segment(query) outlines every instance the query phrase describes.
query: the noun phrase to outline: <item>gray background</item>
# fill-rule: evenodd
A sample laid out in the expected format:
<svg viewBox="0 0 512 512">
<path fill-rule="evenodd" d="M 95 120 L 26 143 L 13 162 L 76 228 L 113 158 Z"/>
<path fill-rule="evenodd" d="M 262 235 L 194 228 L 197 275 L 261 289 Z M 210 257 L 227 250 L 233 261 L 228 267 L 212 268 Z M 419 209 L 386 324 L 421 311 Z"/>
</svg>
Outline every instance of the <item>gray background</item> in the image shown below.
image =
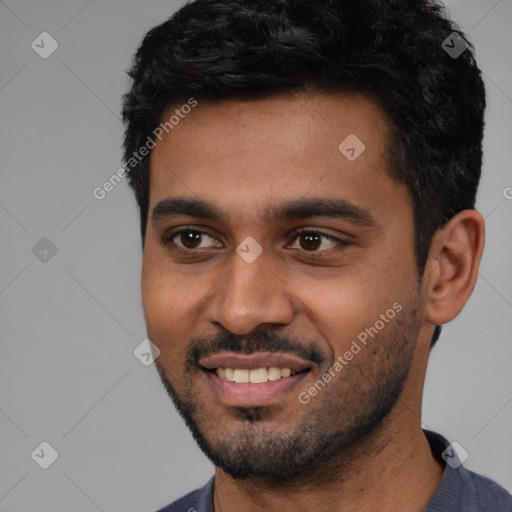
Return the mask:
<svg viewBox="0 0 512 512">
<path fill-rule="evenodd" d="M 1 304 L 0 415 L 1 443 L 0 510 L 4 512 L 61 511 L 152 511 L 205 482 L 212 472 L 211 464 L 201 454 L 170 403 L 153 366 L 144 366 L 132 353 L 145 336 L 139 289 L 141 256 L 136 205 L 124 180 L 100 202 L 91 194 L 121 166 L 122 127 L 119 117 L 121 96 L 128 86 L 124 72 L 145 31 L 168 17 L 182 2 L 164 1 L 0 0 L 0 142 L 2 178 L 0 197 L 1 248 L 0 299 Z M 487 242 L 478 285 L 464 312 L 444 330 L 437 348 L 433 351 L 427 377 L 423 411 L 424 425 L 461 444 L 469 454 L 466 466 L 490 476 L 512 491 L 510 426 L 512 421 L 511 355 L 512 295 L 510 219 L 512 206 L 511 153 L 512 86 L 510 21 L 512 17 L 512 0 L 451 0 L 447 6 L 475 45 L 488 90 L 485 166 L 477 205 L 487 220 Z M 47 470 L 40 468 L 30 455 L 42 441 L 48 441 L 60 455 Z M 48 31 L 60 46 L 48 59 L 42 59 L 30 46 L 42 31 Z M 41 262 L 31 249 L 44 236 L 56 245 L 58 253 Z"/>
</svg>

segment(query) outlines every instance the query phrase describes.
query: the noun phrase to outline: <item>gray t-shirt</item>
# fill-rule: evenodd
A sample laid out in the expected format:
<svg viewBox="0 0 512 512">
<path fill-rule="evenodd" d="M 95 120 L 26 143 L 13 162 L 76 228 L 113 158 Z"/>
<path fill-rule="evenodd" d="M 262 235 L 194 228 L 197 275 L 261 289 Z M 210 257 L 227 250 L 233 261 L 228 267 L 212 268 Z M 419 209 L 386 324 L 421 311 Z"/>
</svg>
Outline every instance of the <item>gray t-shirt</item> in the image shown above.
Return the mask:
<svg viewBox="0 0 512 512">
<path fill-rule="evenodd" d="M 453 468 L 448 464 L 446 464 L 440 484 L 435 494 L 423 512 L 512 512 L 512 496 L 500 485 L 486 477 L 475 473 L 467 469 L 463 465 Z M 156 512 L 214 512 L 213 501 L 213 487 L 214 477 L 212 477 L 205 486 L 190 493 Z M 435 458 L 442 461 L 441 454 L 450 444 L 444 437 L 432 431 L 424 430 Z"/>
</svg>

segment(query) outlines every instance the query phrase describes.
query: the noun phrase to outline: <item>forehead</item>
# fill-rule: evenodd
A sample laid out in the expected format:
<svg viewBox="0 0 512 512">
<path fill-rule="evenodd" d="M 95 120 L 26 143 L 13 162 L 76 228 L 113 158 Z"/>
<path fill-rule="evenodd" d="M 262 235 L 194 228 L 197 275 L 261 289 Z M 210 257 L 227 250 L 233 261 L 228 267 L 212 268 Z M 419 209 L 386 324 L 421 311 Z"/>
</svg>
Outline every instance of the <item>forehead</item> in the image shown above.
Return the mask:
<svg viewBox="0 0 512 512">
<path fill-rule="evenodd" d="M 383 192 L 399 193 L 404 202 L 410 201 L 406 189 L 388 178 L 385 161 L 389 127 L 385 114 L 375 102 L 360 94 L 318 94 L 292 93 L 253 101 L 198 102 L 197 106 L 180 120 L 157 144 L 151 155 L 150 213 L 157 203 L 171 196 L 202 198 L 226 210 L 233 208 L 233 214 L 238 218 L 245 213 L 285 200 L 303 198 L 311 195 L 318 197 L 343 197 L 366 208 L 372 203 L 375 207 L 384 200 Z M 179 107 L 173 106 L 163 113 L 162 122 L 166 121 Z"/>
</svg>

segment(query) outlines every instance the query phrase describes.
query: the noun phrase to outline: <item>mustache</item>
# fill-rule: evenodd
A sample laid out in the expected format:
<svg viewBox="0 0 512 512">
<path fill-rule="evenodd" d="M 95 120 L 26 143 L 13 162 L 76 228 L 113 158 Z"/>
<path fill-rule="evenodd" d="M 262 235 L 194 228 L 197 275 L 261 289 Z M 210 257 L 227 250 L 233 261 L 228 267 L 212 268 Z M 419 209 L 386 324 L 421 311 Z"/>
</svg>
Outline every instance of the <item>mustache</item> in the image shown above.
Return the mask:
<svg viewBox="0 0 512 512">
<path fill-rule="evenodd" d="M 192 338 L 186 354 L 186 365 L 188 369 L 193 368 L 201 368 L 198 361 L 202 358 L 211 356 L 226 351 L 247 355 L 258 352 L 288 352 L 296 355 L 319 366 L 325 364 L 328 359 L 317 347 L 314 342 L 303 343 L 286 336 L 282 336 L 270 331 L 259 331 L 247 335 L 241 336 L 226 332 L 219 333 L 211 337 L 198 337 Z"/>
</svg>

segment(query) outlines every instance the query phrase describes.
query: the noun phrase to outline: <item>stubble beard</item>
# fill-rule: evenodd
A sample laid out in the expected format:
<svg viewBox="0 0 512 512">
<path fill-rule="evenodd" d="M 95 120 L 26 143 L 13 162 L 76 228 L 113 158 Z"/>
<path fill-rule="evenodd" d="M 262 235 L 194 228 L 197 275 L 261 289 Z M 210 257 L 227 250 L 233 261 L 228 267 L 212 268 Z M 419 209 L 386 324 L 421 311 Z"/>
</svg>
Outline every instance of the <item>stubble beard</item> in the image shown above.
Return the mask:
<svg viewBox="0 0 512 512">
<path fill-rule="evenodd" d="M 254 479 L 269 487 L 280 487 L 315 478 L 319 481 L 325 481 L 332 477 L 333 467 L 343 466 L 344 454 L 363 444 L 370 436 L 375 435 L 397 403 L 403 390 L 410 368 L 421 324 L 418 314 L 420 298 L 417 294 L 408 306 L 404 306 L 402 315 L 396 317 L 385 332 L 378 336 L 355 356 L 309 404 L 297 404 L 295 419 L 289 420 L 294 414 L 287 415 L 288 426 L 277 425 L 273 418 L 281 412 L 279 405 L 264 407 L 229 407 L 232 426 L 226 431 L 218 429 L 213 413 L 205 413 L 208 409 L 194 388 L 192 379 L 184 378 L 184 391 L 179 394 L 168 378 L 162 365 L 155 361 L 162 383 L 202 451 L 217 466 L 233 478 L 241 480 Z M 320 369 L 319 377 L 333 365 L 331 360 Z"/>
</svg>

